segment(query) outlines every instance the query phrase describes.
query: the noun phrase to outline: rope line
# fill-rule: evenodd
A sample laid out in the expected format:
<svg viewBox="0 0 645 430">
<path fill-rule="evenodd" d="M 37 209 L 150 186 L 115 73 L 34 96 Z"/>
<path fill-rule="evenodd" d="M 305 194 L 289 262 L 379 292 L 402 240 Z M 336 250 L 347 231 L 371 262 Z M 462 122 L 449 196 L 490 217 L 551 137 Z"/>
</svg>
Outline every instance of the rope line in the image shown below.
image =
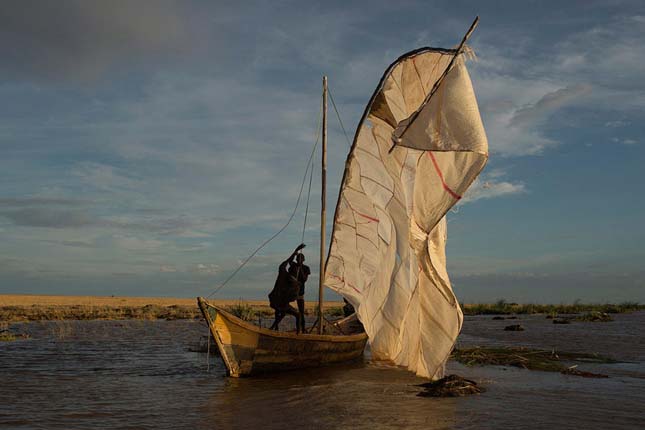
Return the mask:
<svg viewBox="0 0 645 430">
<path fill-rule="evenodd" d="M 334 101 L 334 100 L 333 96 L 329 87 L 328 86 L 328 91 L 332 105 L 336 114 L 344 134 L 346 140 L 349 147 L 351 148 L 351 143 L 347 132 L 345 128 L 338 110 Z"/>
<path fill-rule="evenodd" d="M 309 173 L 310 175 L 309 180 L 309 184 L 307 196 L 306 205 L 304 216 L 303 227 L 302 232 L 301 243 L 304 243 L 304 239 L 307 221 L 309 205 L 311 190 L 312 186 L 313 170 L 313 161 L 311 164 L 311 169 Z"/>
<path fill-rule="evenodd" d="M 306 180 L 307 173 L 309 173 L 309 167 L 313 171 L 312 161 L 320 138 L 319 130 L 321 125 L 321 113 L 320 111 L 318 125 L 316 131 L 317 136 L 315 142 L 308 160 L 307 165 L 301 184 L 295 207 L 285 224 L 274 234 L 259 246 L 237 267 L 235 271 L 230 274 L 214 291 L 207 296 L 208 299 L 221 290 L 255 255 L 270 242 L 283 232 L 286 229 L 293 219 L 297 211 L 299 205 Z M 322 111 L 322 96 L 321 99 L 321 105 L 320 110 Z"/>
</svg>

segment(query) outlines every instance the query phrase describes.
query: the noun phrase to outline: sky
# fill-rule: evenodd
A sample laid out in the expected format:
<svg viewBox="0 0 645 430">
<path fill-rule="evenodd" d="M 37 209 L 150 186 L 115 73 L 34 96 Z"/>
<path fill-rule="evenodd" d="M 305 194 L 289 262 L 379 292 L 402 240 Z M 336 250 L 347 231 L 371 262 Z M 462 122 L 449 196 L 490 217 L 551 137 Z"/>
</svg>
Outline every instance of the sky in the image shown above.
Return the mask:
<svg viewBox="0 0 645 430">
<path fill-rule="evenodd" d="M 56 2 L 9 1 L 0 9 L 0 261 L 0 293 L 165 296 L 191 297 L 210 294 L 252 251 L 285 223 L 294 207 L 318 124 L 322 74 L 328 75 L 330 89 L 350 138 L 385 68 L 402 53 L 422 46 L 455 47 L 477 14 L 481 22 L 469 42 L 478 57 L 468 64 L 490 146 L 490 159 L 485 171 L 461 203 L 448 214 L 448 268 L 456 295 L 463 302 L 510 301 L 544 303 L 645 301 L 645 202 L 642 189 L 645 178 L 645 4 L 640 1 L 424 1 L 314 2 L 124 1 L 96 2 L 61 0 Z M 278 265 L 301 241 L 304 210 L 301 206 L 288 229 L 259 253 L 216 297 L 263 299 L 272 287 Z M 349 146 L 332 110 L 330 114 L 327 207 L 333 211 Z M 320 175 L 314 172 L 304 250 L 313 272 L 306 298 L 317 296 Z"/>
</svg>

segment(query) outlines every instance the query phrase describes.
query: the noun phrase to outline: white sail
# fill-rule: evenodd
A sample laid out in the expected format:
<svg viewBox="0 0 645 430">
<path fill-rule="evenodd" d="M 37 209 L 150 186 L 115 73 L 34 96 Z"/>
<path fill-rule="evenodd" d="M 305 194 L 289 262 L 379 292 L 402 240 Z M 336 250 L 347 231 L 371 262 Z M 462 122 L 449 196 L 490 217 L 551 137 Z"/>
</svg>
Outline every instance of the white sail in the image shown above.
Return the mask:
<svg viewBox="0 0 645 430">
<path fill-rule="evenodd" d="M 325 272 L 325 285 L 340 293 L 352 303 L 369 337 L 373 358 L 393 361 L 421 376 L 435 379 L 443 376 L 444 367 L 462 325 L 463 315 L 452 289 L 446 269 L 446 213 L 461 197 L 483 168 L 487 160 L 488 146 L 471 82 L 461 53 L 431 98 L 430 92 L 455 55 L 455 50 L 423 48 L 404 55 L 388 68 L 365 111 L 348 158 L 335 215 L 331 244 Z M 397 146 L 389 153 L 394 141 Z"/>
</svg>

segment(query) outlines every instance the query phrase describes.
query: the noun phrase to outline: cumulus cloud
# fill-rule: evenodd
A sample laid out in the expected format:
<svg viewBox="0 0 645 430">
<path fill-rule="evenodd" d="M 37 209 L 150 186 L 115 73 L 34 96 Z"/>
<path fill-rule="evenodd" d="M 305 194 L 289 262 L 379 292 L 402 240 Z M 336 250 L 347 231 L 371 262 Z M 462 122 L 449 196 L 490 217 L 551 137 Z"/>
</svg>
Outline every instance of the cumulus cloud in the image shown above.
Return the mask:
<svg viewBox="0 0 645 430">
<path fill-rule="evenodd" d="M 125 235 L 114 235 L 110 240 L 112 241 L 115 247 L 127 250 L 140 251 L 155 251 L 160 249 L 164 243 L 162 241 L 154 239 L 143 239 L 138 237 Z"/>
<path fill-rule="evenodd" d="M 124 170 L 106 164 L 93 162 L 80 162 L 72 169 L 71 174 L 77 176 L 82 182 L 102 191 L 113 191 L 125 189 L 132 189 L 142 185 L 140 181 L 134 178 Z"/>
<path fill-rule="evenodd" d="M 630 124 L 628 121 L 618 120 L 614 120 L 616 121 L 608 121 L 604 123 L 605 127 L 616 128 L 624 127 Z"/>
<path fill-rule="evenodd" d="M 206 274 L 210 275 L 214 274 L 219 273 L 220 269 L 220 268 L 217 264 L 205 263 L 199 263 L 195 265 L 190 269 L 193 271 L 200 274 Z"/>
<path fill-rule="evenodd" d="M 186 49 L 186 24 L 183 11 L 176 2 L 162 0 L 154 3 L 114 0 L 107 2 L 89 2 L 81 0 L 64 0 L 53 2 L 44 2 L 29 0 L 4 3 L 0 17 L 0 55 L 5 77 L 17 79 L 52 78 L 63 80 L 93 80 L 102 76 L 111 68 L 118 65 L 148 62 L 172 58 L 182 49 Z"/>
<path fill-rule="evenodd" d="M 84 228 L 105 229 L 115 231 L 132 231 L 164 235 L 174 235 L 184 237 L 203 237 L 208 235 L 199 231 L 212 232 L 222 229 L 222 225 L 237 225 L 238 220 L 226 218 L 209 217 L 203 218 L 184 215 L 170 217 L 161 215 L 99 215 L 95 207 L 77 208 L 62 208 L 57 206 L 67 200 L 35 199 L 6 199 L 7 208 L 0 211 L 0 216 L 6 219 L 16 226 L 25 227 L 34 227 L 56 229 L 75 229 Z M 198 249 L 192 246 L 187 249 Z M 29 207 L 20 207 L 22 204 Z"/>
<path fill-rule="evenodd" d="M 515 181 L 503 180 L 506 175 L 506 171 L 498 168 L 484 173 L 473 183 L 464 196 L 457 204 L 461 205 L 474 202 L 478 200 L 495 198 L 526 193 L 527 189 L 524 183 Z"/>
<path fill-rule="evenodd" d="M 558 116 L 565 108 L 588 110 L 591 105 L 594 111 L 605 118 L 620 117 L 616 120 L 606 120 L 601 123 L 610 128 L 625 127 L 640 115 L 645 104 L 645 89 L 641 81 L 645 71 L 645 46 L 641 42 L 645 34 L 642 15 L 626 16 L 620 14 L 560 35 L 552 48 L 545 50 L 538 45 L 545 39 L 527 33 L 511 45 L 484 36 L 477 40 L 478 61 L 471 64 L 472 75 L 493 155 L 518 156 L 543 154 L 560 143 L 553 135 L 553 129 L 570 127 L 577 117 L 569 111 L 566 116 Z M 577 122 L 587 125 L 585 119 Z"/>
<path fill-rule="evenodd" d="M 90 202 L 78 199 L 66 198 L 36 197 L 15 197 L 13 198 L 0 198 L 0 207 L 18 207 L 41 206 L 81 206 L 89 203 Z"/>
<path fill-rule="evenodd" d="M 54 228 L 76 228 L 89 226 L 97 224 L 95 219 L 86 212 L 80 211 L 65 210 L 50 208 L 25 208 L 5 211 L 0 211 L 0 215 L 12 221 L 16 225 L 21 226 Z"/>
<path fill-rule="evenodd" d="M 581 80 L 607 90 L 602 95 L 631 95 L 622 101 L 629 105 L 638 104 L 642 107 L 645 97 L 642 86 L 642 78 L 645 74 L 645 47 L 642 42 L 645 35 L 645 16 L 640 15 L 628 16 L 620 15 L 581 31 L 569 35 L 555 46 L 555 69 L 550 72 L 564 78 Z M 554 64 L 539 64 L 540 69 L 546 73 L 548 67 Z M 618 102 L 613 96 L 609 103 Z"/>
<path fill-rule="evenodd" d="M 107 2 L 61 1 L 54 6 L 29 1 L 7 5 L 0 14 L 0 76 L 10 83 L 0 86 L 0 95 L 13 102 L 0 107 L 0 144 L 5 148 L 0 167 L 13 180 L 0 182 L 0 215 L 6 248 L 27 257 L 46 249 L 49 257 L 69 273 L 153 273 L 177 285 L 217 277 L 217 267 L 202 261 L 216 261 L 226 273 L 291 212 L 314 136 L 320 98 L 320 74 L 326 73 L 347 129 L 351 132 L 384 68 L 402 52 L 422 45 L 447 46 L 457 43 L 468 23 L 442 13 L 428 23 L 424 4 L 376 2 L 367 14 L 362 6 L 312 5 L 294 7 L 294 2 L 192 5 L 189 16 L 181 3 Z M 558 132 L 584 108 L 599 113 L 594 122 L 620 144 L 634 145 L 636 133 L 619 128 L 641 123 L 643 100 L 643 18 L 605 18 L 594 21 L 579 20 L 557 34 L 525 28 L 509 21 L 515 9 L 509 5 L 509 16 L 489 17 L 473 38 L 480 60 L 469 65 L 496 166 L 503 165 L 512 157 L 545 154 L 563 142 Z M 494 168 L 476 182 L 461 204 L 528 193 L 521 171 L 512 175 Z M 348 149 L 334 119 L 330 118 L 328 207 L 332 208 Z M 263 286 L 283 256 L 255 259 L 243 277 Z M 190 57 L 195 27 L 208 27 L 204 55 Z M 394 7 L 409 25 L 410 32 L 382 24 L 390 22 Z M 289 248 L 291 237 L 266 252 Z M 318 184 L 314 183 L 312 202 L 319 202 Z M 174 67 L 158 67 L 178 58 Z M 38 81 L 35 86 L 16 81 Z"/>
<path fill-rule="evenodd" d="M 95 248 L 96 244 L 88 241 L 74 240 L 62 240 L 43 239 L 41 242 L 71 247 L 80 248 Z"/>
<path fill-rule="evenodd" d="M 611 139 L 613 141 L 611 142 L 627 145 L 634 145 L 639 143 L 637 140 L 629 138 L 621 138 L 615 137 Z"/>
<path fill-rule="evenodd" d="M 509 122 L 509 126 L 514 127 L 530 127 L 540 123 L 546 119 L 560 108 L 574 101 L 576 101 L 582 96 L 591 92 L 591 86 L 584 84 L 579 84 L 571 87 L 563 88 L 557 90 L 546 94 L 536 102 L 516 110 Z"/>
</svg>

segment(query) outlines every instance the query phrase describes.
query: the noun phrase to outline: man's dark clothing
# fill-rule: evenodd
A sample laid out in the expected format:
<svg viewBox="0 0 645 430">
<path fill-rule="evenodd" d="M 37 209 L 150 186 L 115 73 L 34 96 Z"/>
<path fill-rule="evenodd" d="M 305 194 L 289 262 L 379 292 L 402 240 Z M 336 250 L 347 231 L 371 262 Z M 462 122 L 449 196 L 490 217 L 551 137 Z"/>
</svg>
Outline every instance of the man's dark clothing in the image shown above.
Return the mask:
<svg viewBox="0 0 645 430">
<path fill-rule="evenodd" d="M 297 279 L 294 276 L 290 275 L 286 268 L 289 262 L 285 260 L 279 267 L 279 273 L 273 289 L 269 295 L 270 304 L 271 308 L 278 310 L 289 308 L 289 303 L 296 300 L 300 292 L 301 286 Z"/>
<path fill-rule="evenodd" d="M 299 284 L 299 290 L 298 295 L 302 297 L 305 292 L 305 284 L 311 272 L 309 267 L 303 264 L 299 266 L 297 263 L 291 263 L 289 269 L 289 273 L 296 278 Z"/>
</svg>

